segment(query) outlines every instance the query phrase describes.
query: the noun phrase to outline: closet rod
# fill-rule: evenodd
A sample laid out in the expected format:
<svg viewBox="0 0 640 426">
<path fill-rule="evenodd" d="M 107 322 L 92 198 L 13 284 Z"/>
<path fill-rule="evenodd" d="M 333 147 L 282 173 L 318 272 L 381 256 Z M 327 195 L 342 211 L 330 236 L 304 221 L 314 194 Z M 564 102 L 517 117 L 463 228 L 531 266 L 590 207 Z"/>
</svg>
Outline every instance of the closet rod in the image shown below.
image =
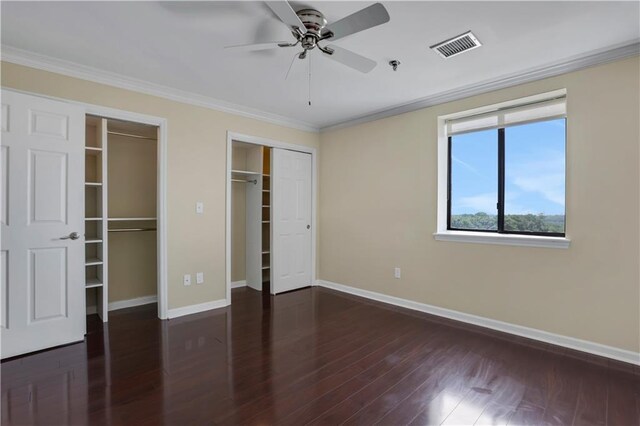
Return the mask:
<svg viewBox="0 0 640 426">
<path fill-rule="evenodd" d="M 109 231 L 107 232 L 138 232 L 155 231 L 158 229 L 156 228 L 112 228 L 107 230 Z"/>
<path fill-rule="evenodd" d="M 111 131 L 107 131 L 108 134 L 114 135 L 123 136 L 141 139 L 150 140 L 157 140 L 157 138 L 155 137 L 144 136 L 119 132 Z"/>
<path fill-rule="evenodd" d="M 257 180 L 247 180 L 235 179 L 231 179 L 232 182 L 245 183 L 250 183 L 257 184 Z"/>
</svg>

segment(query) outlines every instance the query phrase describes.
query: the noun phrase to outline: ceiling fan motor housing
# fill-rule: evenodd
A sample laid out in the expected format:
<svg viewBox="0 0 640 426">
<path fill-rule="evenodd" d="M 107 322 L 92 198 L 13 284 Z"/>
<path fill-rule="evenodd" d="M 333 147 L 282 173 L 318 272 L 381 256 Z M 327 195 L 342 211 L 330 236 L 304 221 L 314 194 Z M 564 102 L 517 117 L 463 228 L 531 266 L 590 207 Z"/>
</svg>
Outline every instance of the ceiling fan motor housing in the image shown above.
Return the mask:
<svg viewBox="0 0 640 426">
<path fill-rule="evenodd" d="M 296 13 L 302 22 L 305 26 L 308 32 L 320 36 L 322 29 L 327 25 L 327 21 L 323 14 L 317 10 L 311 9 L 304 9 L 297 12 Z"/>
</svg>

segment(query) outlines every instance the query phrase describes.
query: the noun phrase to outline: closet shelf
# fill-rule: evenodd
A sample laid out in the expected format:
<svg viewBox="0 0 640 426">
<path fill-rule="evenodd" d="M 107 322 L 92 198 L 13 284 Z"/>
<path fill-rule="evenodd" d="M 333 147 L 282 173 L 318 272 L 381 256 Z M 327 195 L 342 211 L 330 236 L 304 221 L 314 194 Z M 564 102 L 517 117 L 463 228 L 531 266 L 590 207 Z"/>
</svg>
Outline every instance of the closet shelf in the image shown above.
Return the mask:
<svg viewBox="0 0 640 426">
<path fill-rule="evenodd" d="M 88 186 L 98 187 L 102 186 L 102 183 L 98 182 L 85 182 L 85 185 Z"/>
<path fill-rule="evenodd" d="M 262 251 L 262 254 L 270 254 L 270 251 L 268 250 L 264 251 Z"/>
<path fill-rule="evenodd" d="M 101 265 L 103 264 L 103 260 L 102 260 L 98 258 L 90 258 L 85 260 L 85 266 L 92 266 Z"/>
<path fill-rule="evenodd" d="M 269 192 L 271 191 L 267 189 L 263 189 L 262 192 Z"/>
<path fill-rule="evenodd" d="M 90 288 L 102 287 L 103 285 L 103 283 L 97 278 L 88 278 L 87 280 L 86 278 L 86 283 L 85 288 L 89 289 Z"/>
<path fill-rule="evenodd" d="M 266 270 L 270 269 L 270 266 L 264 266 L 263 265 L 262 270 Z"/>
<path fill-rule="evenodd" d="M 158 219 L 155 217 L 130 217 L 128 218 L 124 217 L 122 218 L 108 218 L 108 221 L 154 221 Z"/>
<path fill-rule="evenodd" d="M 87 217 L 86 216 L 85 221 L 99 221 L 103 219 L 100 217 Z"/>
<path fill-rule="evenodd" d="M 258 172 L 247 171 L 241 170 L 231 170 L 231 173 L 234 174 L 246 176 L 258 176 L 262 174 Z"/>
<path fill-rule="evenodd" d="M 85 238 L 85 243 L 88 244 L 102 243 L 103 241 L 102 239 L 88 238 L 86 240 Z"/>
<path fill-rule="evenodd" d="M 86 154 L 91 155 L 97 155 L 101 153 L 103 149 L 99 147 L 95 147 L 85 146 Z"/>
<path fill-rule="evenodd" d="M 270 221 L 262 221 L 263 224 L 270 223 Z"/>
<path fill-rule="evenodd" d="M 271 206 L 269 205 L 262 205 L 263 208 L 267 208 Z"/>
</svg>

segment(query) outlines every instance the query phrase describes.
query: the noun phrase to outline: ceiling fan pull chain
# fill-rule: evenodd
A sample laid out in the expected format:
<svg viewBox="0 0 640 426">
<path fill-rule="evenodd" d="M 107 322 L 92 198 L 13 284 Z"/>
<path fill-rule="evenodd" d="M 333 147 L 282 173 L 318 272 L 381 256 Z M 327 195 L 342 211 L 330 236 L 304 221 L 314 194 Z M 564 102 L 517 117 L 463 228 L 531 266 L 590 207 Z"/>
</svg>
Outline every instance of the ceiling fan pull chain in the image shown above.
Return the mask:
<svg viewBox="0 0 640 426">
<path fill-rule="evenodd" d="M 309 66 L 308 73 L 308 105 L 311 106 L 311 55 L 309 55 L 308 66 Z"/>
</svg>

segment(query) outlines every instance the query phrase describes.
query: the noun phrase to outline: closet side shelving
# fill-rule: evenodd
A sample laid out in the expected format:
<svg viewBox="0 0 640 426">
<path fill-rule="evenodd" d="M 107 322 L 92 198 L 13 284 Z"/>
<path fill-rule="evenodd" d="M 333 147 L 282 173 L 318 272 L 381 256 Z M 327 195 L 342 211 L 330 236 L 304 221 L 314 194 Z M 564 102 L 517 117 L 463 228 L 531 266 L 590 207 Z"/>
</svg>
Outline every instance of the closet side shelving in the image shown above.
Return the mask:
<svg viewBox="0 0 640 426">
<path fill-rule="evenodd" d="M 107 260 L 106 243 L 106 216 L 107 197 L 106 186 L 107 182 L 106 175 L 106 120 L 98 117 L 87 116 L 86 123 L 87 123 L 85 145 L 85 288 L 88 292 L 92 292 L 93 297 L 88 299 L 95 300 L 97 313 L 103 321 L 107 321 L 107 287 L 106 264 Z"/>
</svg>

